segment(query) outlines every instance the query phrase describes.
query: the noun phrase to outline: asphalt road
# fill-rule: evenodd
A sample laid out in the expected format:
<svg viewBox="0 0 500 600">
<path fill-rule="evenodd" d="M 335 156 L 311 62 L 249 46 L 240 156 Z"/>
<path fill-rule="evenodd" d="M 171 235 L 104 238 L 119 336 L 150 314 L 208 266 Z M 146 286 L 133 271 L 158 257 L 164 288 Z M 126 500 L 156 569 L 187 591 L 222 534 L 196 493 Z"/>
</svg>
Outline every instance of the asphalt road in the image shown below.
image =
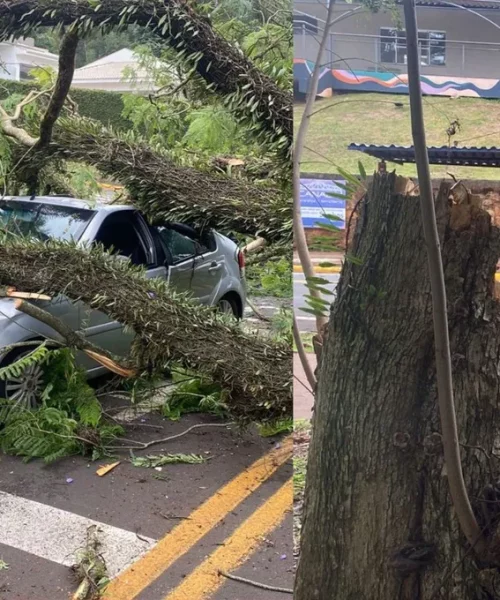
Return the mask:
<svg viewBox="0 0 500 600">
<path fill-rule="evenodd" d="M 300 330 L 306 332 L 315 330 L 315 317 L 300 309 L 308 306 L 305 298 L 309 293 L 306 283 L 305 277 L 303 273 L 293 273 L 293 283 L 294 291 L 293 306 L 295 310 Z M 339 280 L 340 274 L 318 274 L 318 276 L 330 282 L 323 286 L 333 292 Z M 325 296 L 325 300 L 333 302 L 335 295 L 330 296 Z"/>
<path fill-rule="evenodd" d="M 177 464 L 164 466 L 161 471 L 133 466 L 126 451 L 117 454 L 122 463 L 105 477 L 98 477 L 95 470 L 110 459 L 92 463 L 80 456 L 64 459 L 48 466 L 36 460 L 25 465 L 19 458 L 0 455 L 0 583 L 0 599 L 8 600 L 66 600 L 77 586 L 70 569 L 81 555 L 89 526 L 97 527 L 100 550 L 113 580 L 105 599 L 113 600 L 266 600 L 266 592 L 219 577 L 219 569 L 269 584 L 293 587 L 293 545 L 290 507 L 292 503 L 290 458 L 292 450 L 282 438 L 262 438 L 253 430 L 242 432 L 230 425 L 226 427 L 205 427 L 168 443 L 160 444 L 141 454 L 173 453 L 198 454 L 212 459 L 200 465 Z M 147 441 L 178 434 L 194 424 L 221 422 L 207 415 L 187 415 L 177 422 L 167 421 L 157 413 L 149 413 L 127 423 L 127 438 Z"/>
<path fill-rule="evenodd" d="M 89 528 L 96 528 L 102 554 L 112 581 L 104 600 L 269 600 L 269 592 L 220 577 L 219 570 L 252 579 L 268 585 L 292 587 L 294 574 L 292 523 L 291 443 L 282 437 L 263 438 L 252 428 L 243 432 L 208 415 L 186 415 L 176 422 L 166 420 L 150 406 L 122 411 L 128 400 L 118 397 L 105 400 L 106 410 L 120 409 L 115 415 L 127 428 L 127 438 L 144 442 L 176 436 L 194 425 L 208 425 L 168 442 L 159 443 L 146 452 L 136 451 L 138 455 L 168 453 L 197 454 L 210 459 L 202 464 L 167 465 L 158 470 L 132 466 L 128 451 L 116 452 L 121 464 L 102 478 L 97 475 L 98 466 L 115 461 L 110 457 L 94 463 L 81 456 L 67 458 L 50 465 L 37 460 L 23 465 L 21 458 L 0 455 L 0 600 L 66 600 L 78 587 L 70 568 L 81 556 Z M 254 301 L 267 317 L 275 314 L 281 305 L 290 306 L 291 302 L 262 298 Z"/>
</svg>

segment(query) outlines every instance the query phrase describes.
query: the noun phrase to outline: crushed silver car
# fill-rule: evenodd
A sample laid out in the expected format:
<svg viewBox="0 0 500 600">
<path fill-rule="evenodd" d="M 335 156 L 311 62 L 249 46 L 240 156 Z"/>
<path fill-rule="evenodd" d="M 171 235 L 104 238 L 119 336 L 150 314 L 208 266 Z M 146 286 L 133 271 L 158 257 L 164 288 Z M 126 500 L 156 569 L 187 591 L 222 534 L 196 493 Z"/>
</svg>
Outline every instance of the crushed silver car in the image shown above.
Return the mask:
<svg viewBox="0 0 500 600">
<path fill-rule="evenodd" d="M 15 234 L 43 240 L 72 240 L 83 247 L 98 243 L 109 250 L 128 259 L 135 265 L 145 266 L 147 277 L 165 279 L 178 290 L 189 293 L 202 304 L 212 306 L 239 319 L 243 318 L 246 295 L 244 256 L 232 240 L 212 230 L 198 231 L 187 225 L 167 223 L 153 226 L 133 207 L 88 202 L 64 197 L 46 196 L 40 197 L 6 197 L 0 201 L 0 229 Z M 74 303 L 62 296 L 44 305 L 45 309 L 97 345 L 117 355 L 126 356 L 134 335 L 117 322 L 110 321 L 107 315 L 89 308 L 81 303 Z M 2 348 L 18 343 L 50 337 L 59 339 L 58 335 L 46 325 L 16 310 L 12 299 L 0 298 L 0 367 L 10 364 L 29 350 L 24 347 L 2 352 Z M 28 408 L 35 405 L 43 384 L 42 368 L 36 365 L 27 368 L 19 377 L 0 382 L 0 398 L 7 398 Z M 89 379 L 102 374 L 106 370 L 82 353 L 78 353 L 78 362 L 87 372 Z"/>
</svg>

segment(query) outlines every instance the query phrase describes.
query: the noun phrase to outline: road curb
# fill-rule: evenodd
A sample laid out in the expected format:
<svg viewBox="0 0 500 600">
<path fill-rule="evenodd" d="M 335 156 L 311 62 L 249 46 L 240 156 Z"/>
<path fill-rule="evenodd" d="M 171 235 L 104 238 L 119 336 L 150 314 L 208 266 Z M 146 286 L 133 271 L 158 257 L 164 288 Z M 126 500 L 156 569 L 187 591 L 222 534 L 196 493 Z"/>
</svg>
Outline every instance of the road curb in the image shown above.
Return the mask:
<svg viewBox="0 0 500 600">
<path fill-rule="evenodd" d="M 330 267 L 326 267 L 314 266 L 314 272 L 317 273 L 340 273 L 341 271 L 341 267 L 339 264 L 338 266 Z M 301 265 L 293 265 L 293 272 L 296 273 L 303 273 L 303 270 Z"/>
<path fill-rule="evenodd" d="M 324 267 L 314 266 L 314 272 L 319 274 L 320 273 L 340 273 L 342 268 L 339 264 L 338 266 L 328 267 Z M 293 273 L 303 273 L 302 265 L 293 264 Z M 500 283 L 500 272 L 495 273 L 495 281 Z"/>
</svg>

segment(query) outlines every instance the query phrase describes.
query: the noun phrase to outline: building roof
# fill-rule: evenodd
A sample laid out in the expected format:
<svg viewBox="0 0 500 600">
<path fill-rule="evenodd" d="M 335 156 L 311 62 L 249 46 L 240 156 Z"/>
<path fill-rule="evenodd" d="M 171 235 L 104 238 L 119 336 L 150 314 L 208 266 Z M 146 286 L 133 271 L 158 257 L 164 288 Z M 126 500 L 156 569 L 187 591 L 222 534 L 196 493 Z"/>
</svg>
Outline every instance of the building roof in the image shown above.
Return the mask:
<svg viewBox="0 0 500 600">
<path fill-rule="evenodd" d="M 95 61 L 75 70 L 73 81 L 76 82 L 122 81 L 128 70 L 133 70 L 135 74 L 135 79 L 139 81 L 149 81 L 150 77 L 145 69 L 139 66 L 139 61 L 133 50 L 125 48 Z"/>
<path fill-rule="evenodd" d="M 492 147 L 488 148 L 484 147 L 453 147 L 444 146 L 440 147 L 428 147 L 429 164 L 487 167 L 500 167 L 500 148 Z M 413 146 L 408 146 L 361 144 L 351 143 L 348 147 L 349 150 L 359 151 L 379 159 L 400 164 L 409 163 L 415 163 L 415 152 Z"/>
<path fill-rule="evenodd" d="M 449 0 L 450 2 L 464 8 L 469 8 L 475 10 L 491 10 L 500 9 L 500 3 L 494 1 L 482 0 Z M 455 8 L 443 0 L 416 0 L 416 4 L 419 6 L 437 7 L 448 8 Z"/>
</svg>

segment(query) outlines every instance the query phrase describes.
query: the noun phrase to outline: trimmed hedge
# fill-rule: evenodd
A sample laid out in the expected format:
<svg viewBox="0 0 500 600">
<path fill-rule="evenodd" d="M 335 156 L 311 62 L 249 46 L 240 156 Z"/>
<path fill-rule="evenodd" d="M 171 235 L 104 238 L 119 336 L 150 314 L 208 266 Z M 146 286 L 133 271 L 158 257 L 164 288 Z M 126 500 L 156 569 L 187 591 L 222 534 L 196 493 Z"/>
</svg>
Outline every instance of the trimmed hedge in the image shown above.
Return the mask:
<svg viewBox="0 0 500 600">
<path fill-rule="evenodd" d="M 97 90 L 77 89 L 71 89 L 71 96 L 78 106 L 81 115 L 101 122 L 106 126 L 110 126 L 116 129 L 128 129 L 132 128 L 132 123 L 122 117 L 122 112 L 124 107 L 121 93 Z M 0 79 L 0 100 L 14 94 L 27 95 L 30 90 L 38 87 L 35 83 L 14 81 L 10 80 Z"/>
</svg>

